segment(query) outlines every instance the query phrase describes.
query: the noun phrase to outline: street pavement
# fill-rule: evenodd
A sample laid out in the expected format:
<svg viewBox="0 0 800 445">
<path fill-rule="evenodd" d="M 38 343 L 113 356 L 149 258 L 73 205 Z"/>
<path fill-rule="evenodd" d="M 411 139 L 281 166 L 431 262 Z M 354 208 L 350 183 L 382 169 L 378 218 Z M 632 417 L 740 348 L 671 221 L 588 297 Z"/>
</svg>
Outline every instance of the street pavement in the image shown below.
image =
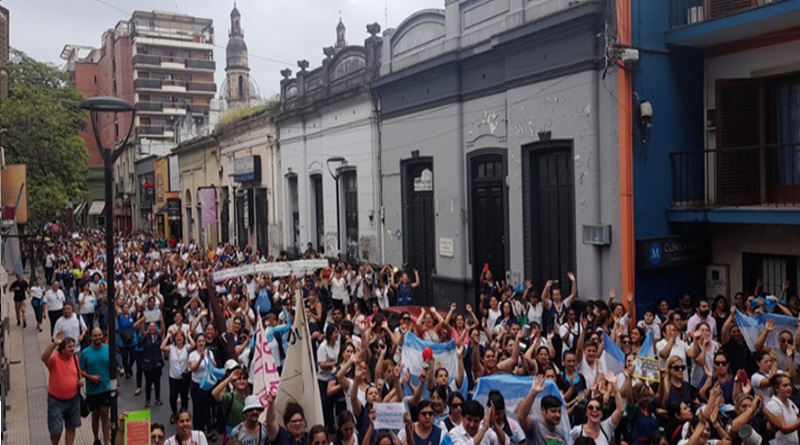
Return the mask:
<svg viewBox="0 0 800 445">
<path fill-rule="evenodd" d="M 17 445 L 31 445 L 50 444 L 50 439 L 47 427 L 47 370 L 39 357 L 50 342 L 49 323 L 45 320 L 42 333 L 38 333 L 32 308 L 27 305 L 27 329 L 16 325 L 12 292 L 2 292 L 1 312 L 8 315 L 11 326 L 8 334 L 10 343 L 9 358 L 11 362 L 11 383 L 7 401 L 9 408 L 7 422 L 8 431 L 4 435 L 4 442 Z M 129 380 L 122 378 L 119 382 L 119 412 L 145 410 L 144 377 L 142 381 L 142 394 L 135 396 L 135 375 Z M 161 423 L 166 426 L 168 438 L 176 432 L 175 426 L 169 424 L 170 410 L 168 402 L 169 393 L 167 367 L 165 366 L 162 376 L 161 389 L 162 406 L 155 406 L 155 395 L 151 399 L 151 421 Z M 92 445 L 94 441 L 90 417 L 82 420 L 82 425 L 77 431 L 75 445 Z M 63 435 L 60 443 L 64 443 Z"/>
</svg>

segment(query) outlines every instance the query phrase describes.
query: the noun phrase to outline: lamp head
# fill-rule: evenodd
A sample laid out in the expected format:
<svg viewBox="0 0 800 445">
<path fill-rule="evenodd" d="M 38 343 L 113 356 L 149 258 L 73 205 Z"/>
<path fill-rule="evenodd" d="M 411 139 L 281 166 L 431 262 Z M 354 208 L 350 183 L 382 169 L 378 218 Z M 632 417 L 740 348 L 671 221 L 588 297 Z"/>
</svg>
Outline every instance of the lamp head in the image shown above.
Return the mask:
<svg viewBox="0 0 800 445">
<path fill-rule="evenodd" d="M 330 173 L 334 180 L 338 180 L 340 174 L 333 168 L 332 164 L 338 163 L 339 164 L 336 168 L 340 167 L 348 163 L 345 158 L 340 156 L 335 156 L 327 159 L 326 163 L 327 163 Z"/>
<path fill-rule="evenodd" d="M 84 100 L 80 105 L 80 108 L 93 112 L 110 112 L 114 113 L 127 112 L 134 112 L 134 106 L 125 100 L 119 98 L 107 96 L 99 96 Z"/>
</svg>

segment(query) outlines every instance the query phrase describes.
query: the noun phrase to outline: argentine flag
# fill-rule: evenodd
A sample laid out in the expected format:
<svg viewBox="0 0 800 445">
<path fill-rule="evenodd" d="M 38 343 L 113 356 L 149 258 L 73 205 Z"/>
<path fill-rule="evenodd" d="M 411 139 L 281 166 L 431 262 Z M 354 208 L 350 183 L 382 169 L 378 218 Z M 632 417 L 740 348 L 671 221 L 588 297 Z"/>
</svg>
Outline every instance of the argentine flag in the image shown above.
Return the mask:
<svg viewBox="0 0 800 445">
<path fill-rule="evenodd" d="M 653 337 L 653 331 L 648 330 L 639 352 L 638 355 L 642 357 L 650 358 L 655 359 L 656 357 L 654 346 Z"/>
<path fill-rule="evenodd" d="M 412 332 L 405 333 L 401 361 L 406 370 L 411 373 L 410 381 L 416 386 L 419 385 L 419 376 L 423 368 L 424 363 L 422 355 L 422 351 L 427 347 L 432 348 L 434 361 L 432 368 L 426 372 L 433 373 L 439 368 L 443 368 L 448 371 L 450 387 L 461 392 L 466 397 L 468 389 L 466 375 L 462 380 L 461 388 L 456 388 L 454 383 L 458 372 L 458 361 L 462 359 L 457 355 L 457 348 L 455 339 L 445 343 L 441 343 L 426 341 L 421 339 Z M 423 389 L 423 399 L 429 399 L 429 392 Z M 406 395 L 411 395 L 410 389 L 407 386 L 404 388 Z"/>
<path fill-rule="evenodd" d="M 737 310 L 736 315 L 736 322 L 741 331 L 745 341 L 752 353 L 756 351 L 755 345 L 760 334 L 765 328 L 765 325 L 768 319 L 774 320 L 775 326 L 775 330 L 768 334 L 764 344 L 776 350 L 780 350 L 778 339 L 782 332 L 787 331 L 794 337 L 797 327 L 797 320 L 793 317 L 782 315 L 762 313 L 757 313 L 753 318 Z"/>
<path fill-rule="evenodd" d="M 604 333 L 603 334 L 604 351 L 602 356 L 605 361 L 605 369 L 612 372 L 616 375 L 619 375 L 623 370 L 625 366 L 625 354 L 614 340 L 608 335 L 608 334 Z"/>
<path fill-rule="evenodd" d="M 503 394 L 507 416 L 517 420 L 516 411 L 519 405 L 528 394 L 533 382 L 533 376 L 519 376 L 507 374 L 502 374 L 482 377 L 478 379 L 473 398 L 483 406 L 487 406 L 488 394 L 493 390 L 498 390 Z M 555 397 L 562 403 L 561 427 L 567 432 L 571 429 L 564 400 L 555 382 L 546 380 L 544 389 L 535 399 L 532 407 L 530 416 L 535 419 L 542 420 L 541 399 L 549 394 Z M 565 442 L 569 444 L 569 438 L 565 436 Z"/>
</svg>

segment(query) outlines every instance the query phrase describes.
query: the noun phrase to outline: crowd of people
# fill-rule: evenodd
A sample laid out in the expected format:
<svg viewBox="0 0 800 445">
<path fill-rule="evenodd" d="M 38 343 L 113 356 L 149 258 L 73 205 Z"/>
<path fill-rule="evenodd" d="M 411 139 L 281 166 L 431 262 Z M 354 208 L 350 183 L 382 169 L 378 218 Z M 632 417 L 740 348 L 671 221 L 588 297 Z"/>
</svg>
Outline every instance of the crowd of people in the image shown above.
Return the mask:
<svg viewBox="0 0 800 445">
<path fill-rule="evenodd" d="M 81 420 L 81 393 L 91 414 L 95 444 L 109 444 L 109 341 L 116 341 L 120 378 L 135 379 L 137 395 L 144 392 L 144 407 L 168 401 L 171 414 L 164 424 L 152 424 L 152 443 L 204 443 L 304 445 L 500 445 L 620 444 L 637 445 L 798 444 L 796 348 L 800 332 L 778 331 L 779 344 L 770 347 L 765 340 L 777 327 L 768 320 L 752 352 L 736 319 L 737 310 L 747 316 L 774 311 L 798 317 L 800 302 L 796 295 L 781 295 L 766 302 L 760 291 L 708 300 L 687 295 L 640 310 L 636 320 L 632 294 L 622 304 L 613 290 L 606 300 L 579 300 L 576 276 L 570 272 L 567 287 L 549 280 L 538 289 L 530 280 L 515 288 L 493 278 L 488 267 L 480 275 L 475 303 L 441 309 L 415 307 L 414 292 L 421 282 L 416 270 L 401 271 L 388 264 L 381 266 L 337 263 L 303 276 L 248 275 L 216 283 L 211 279 L 213 272 L 242 265 L 286 260 L 285 253 L 276 258 L 226 244 L 204 249 L 193 242 L 165 244 L 142 234 L 118 238 L 113 277 L 107 277 L 102 232 L 85 231 L 76 236 L 53 236 L 44 251 L 45 276 L 29 284 L 19 275 L 9 288 L 13 292 L 18 323 L 25 327 L 25 304 L 32 306 L 40 333 L 47 319 L 54 343 L 40 357 L 50 372 L 48 388 L 48 428 L 56 445 L 64 430 L 67 445 L 71 445 Z M 305 407 L 290 402 L 280 418 L 271 402 L 265 412 L 260 399 L 252 394 L 254 349 L 252 339 L 260 319 L 279 370 L 285 358 L 296 293 L 302 294 L 314 349 L 324 424 L 306 425 Z M 404 343 L 411 334 L 428 343 L 454 343 L 459 363 L 455 376 L 429 359 L 412 379 L 409 364 L 403 362 Z M 473 397 L 481 378 L 504 374 L 530 382 L 525 395 L 493 390 L 484 403 Z M 405 429 L 374 429 L 375 405 L 391 402 L 406 403 Z M 644 379 L 635 370 L 637 356 L 654 357 L 660 370 L 657 379 Z M 213 389 L 200 384 L 212 366 L 226 371 Z M 107 339 L 107 311 L 115 313 L 116 338 Z M 621 367 L 609 366 L 612 349 L 625 355 Z M 168 372 L 169 389 L 162 394 L 161 373 Z M 108 279 L 115 281 L 115 296 L 107 296 Z M 541 396 L 551 381 L 559 391 Z M 304 257 L 319 257 L 310 245 Z M 176 434 L 165 442 L 169 428 Z"/>
</svg>

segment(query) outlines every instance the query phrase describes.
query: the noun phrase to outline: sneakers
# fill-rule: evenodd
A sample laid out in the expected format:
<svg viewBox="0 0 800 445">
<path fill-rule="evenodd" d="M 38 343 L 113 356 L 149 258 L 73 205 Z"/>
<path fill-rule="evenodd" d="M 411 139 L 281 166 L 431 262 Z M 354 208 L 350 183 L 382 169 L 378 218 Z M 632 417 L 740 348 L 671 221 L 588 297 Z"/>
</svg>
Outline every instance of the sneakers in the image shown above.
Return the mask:
<svg viewBox="0 0 800 445">
<path fill-rule="evenodd" d="M 134 390 L 134 395 L 136 396 L 140 395 L 142 391 L 140 390 L 142 389 L 137 387 L 135 391 Z M 148 407 L 149 405 L 149 400 L 148 402 Z"/>
<path fill-rule="evenodd" d="M 23 321 L 23 329 L 26 328 L 27 328 L 27 322 L 25 321 Z"/>
<path fill-rule="evenodd" d="M 103 445 L 100 439 L 95 439 L 95 442 L 94 440 L 93 445 Z"/>
<path fill-rule="evenodd" d="M 144 406 L 145 408 L 149 408 L 150 406 L 150 402 L 149 400 L 145 402 Z"/>
<path fill-rule="evenodd" d="M 159 406 L 163 405 L 163 402 L 160 400 L 156 400 L 155 405 Z"/>
<path fill-rule="evenodd" d="M 21 323 L 19 319 L 17 319 L 16 326 L 20 326 Z"/>
<path fill-rule="evenodd" d="M 170 424 L 175 424 L 177 418 L 175 414 L 172 414 L 169 420 Z"/>
</svg>

